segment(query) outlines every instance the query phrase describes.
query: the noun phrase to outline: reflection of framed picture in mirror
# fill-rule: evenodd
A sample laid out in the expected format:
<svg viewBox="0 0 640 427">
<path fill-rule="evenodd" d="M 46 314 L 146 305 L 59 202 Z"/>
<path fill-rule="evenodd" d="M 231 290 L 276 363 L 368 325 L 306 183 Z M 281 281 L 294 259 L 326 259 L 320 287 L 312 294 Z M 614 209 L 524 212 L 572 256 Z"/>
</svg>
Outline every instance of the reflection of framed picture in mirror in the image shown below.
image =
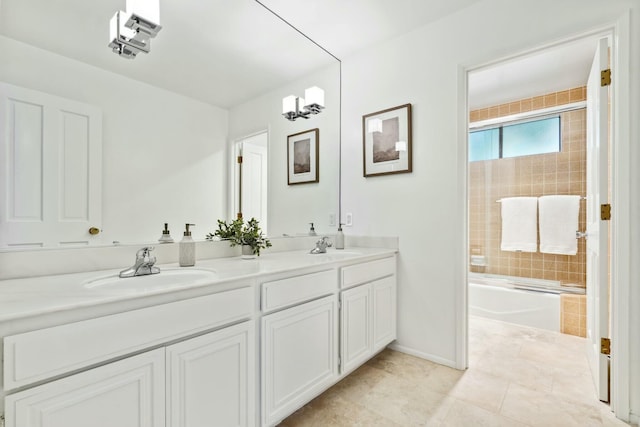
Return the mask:
<svg viewBox="0 0 640 427">
<path fill-rule="evenodd" d="M 288 136 L 287 165 L 288 163 L 288 185 L 319 182 L 319 130 L 317 128 Z"/>
<path fill-rule="evenodd" d="M 406 104 L 362 116 L 363 118 L 363 145 L 364 177 L 372 176 L 412 172 L 411 111 L 411 104 Z"/>
</svg>

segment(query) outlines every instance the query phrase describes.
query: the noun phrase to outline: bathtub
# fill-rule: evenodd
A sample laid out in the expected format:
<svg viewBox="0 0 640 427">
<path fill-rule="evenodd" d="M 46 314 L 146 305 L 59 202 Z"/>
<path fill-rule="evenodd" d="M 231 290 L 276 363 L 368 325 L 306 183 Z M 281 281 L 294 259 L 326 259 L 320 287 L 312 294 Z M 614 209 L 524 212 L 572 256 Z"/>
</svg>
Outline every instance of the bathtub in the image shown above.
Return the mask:
<svg viewBox="0 0 640 427">
<path fill-rule="evenodd" d="M 501 279 L 478 277 L 470 273 L 468 288 L 469 314 L 492 319 L 559 332 L 560 328 L 560 295 L 563 291 L 547 286 L 538 286 L 531 281 L 523 283 L 514 282 L 508 279 Z"/>
</svg>

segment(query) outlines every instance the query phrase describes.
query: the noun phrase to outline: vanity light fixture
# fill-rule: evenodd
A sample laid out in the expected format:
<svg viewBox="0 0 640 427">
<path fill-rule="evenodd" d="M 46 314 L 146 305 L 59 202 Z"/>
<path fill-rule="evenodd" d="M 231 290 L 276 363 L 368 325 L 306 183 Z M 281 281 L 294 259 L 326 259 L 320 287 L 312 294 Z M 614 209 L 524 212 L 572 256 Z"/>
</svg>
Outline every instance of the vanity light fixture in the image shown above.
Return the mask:
<svg viewBox="0 0 640 427">
<path fill-rule="evenodd" d="M 111 19 L 110 24 L 110 42 L 108 46 L 112 48 L 113 52 L 124 58 L 133 59 L 139 52 L 149 53 L 150 49 L 150 39 L 155 37 L 161 29 L 159 14 L 159 0 L 126 0 L 126 11 L 117 11 Z"/>
<path fill-rule="evenodd" d="M 303 118 L 308 119 L 310 114 L 319 114 L 324 107 L 324 91 L 320 88 L 316 86 L 305 89 L 305 98 L 298 97 L 291 95 L 282 99 L 282 113 L 285 118 L 291 121 L 295 121 L 298 118 Z"/>
</svg>

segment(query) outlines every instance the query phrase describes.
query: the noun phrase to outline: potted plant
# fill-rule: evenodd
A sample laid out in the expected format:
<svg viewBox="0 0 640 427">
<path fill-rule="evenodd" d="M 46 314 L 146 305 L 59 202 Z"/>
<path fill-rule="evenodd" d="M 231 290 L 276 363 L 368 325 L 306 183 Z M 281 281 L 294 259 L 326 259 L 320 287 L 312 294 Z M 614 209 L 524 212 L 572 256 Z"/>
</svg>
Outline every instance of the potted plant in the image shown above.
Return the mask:
<svg viewBox="0 0 640 427">
<path fill-rule="evenodd" d="M 222 240 L 229 240 L 231 246 L 242 245 L 242 257 L 252 258 L 260 255 L 261 249 L 265 249 L 272 246 L 270 241 L 264 237 L 259 226 L 259 221 L 252 217 L 245 225 L 243 219 L 237 219 L 229 223 L 218 219 L 218 229 L 212 234 L 207 235 L 207 239 L 212 239 L 216 237 Z"/>
<path fill-rule="evenodd" d="M 213 233 L 209 233 L 206 237 L 207 240 L 213 240 L 215 237 L 219 240 L 233 240 L 237 234 L 239 234 L 243 224 L 243 220 L 239 218 L 228 223 L 222 220 L 217 220 L 218 225 L 218 229 Z M 232 246 L 236 246 L 233 243 Z"/>
</svg>

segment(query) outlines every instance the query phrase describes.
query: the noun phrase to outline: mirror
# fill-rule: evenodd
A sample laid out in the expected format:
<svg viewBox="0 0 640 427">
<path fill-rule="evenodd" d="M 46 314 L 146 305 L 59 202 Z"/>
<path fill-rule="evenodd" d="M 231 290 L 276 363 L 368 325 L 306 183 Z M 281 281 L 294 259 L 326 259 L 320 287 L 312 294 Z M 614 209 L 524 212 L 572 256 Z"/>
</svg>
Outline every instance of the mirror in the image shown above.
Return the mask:
<svg viewBox="0 0 640 427">
<path fill-rule="evenodd" d="M 48 131 L 50 107 L 31 108 L 35 103 L 23 102 L 12 106 L 6 114 L 21 114 L 43 125 L 40 134 L 24 136 L 28 143 L 21 146 L 9 135 L 2 135 L 1 147 L 21 174 L 20 186 L 5 177 L 1 182 L 4 211 L 0 213 L 1 228 L 14 229 L 17 222 L 35 224 L 34 242 L 14 240 L 16 249 L 40 247 L 52 228 L 64 233 L 64 238 L 50 238 L 45 246 L 156 242 L 167 222 L 174 240 L 180 240 L 185 223 L 194 223 L 193 236 L 198 239 L 215 230 L 217 219 L 233 219 L 232 176 L 233 143 L 265 130 L 268 136 L 267 219 L 269 236 L 306 234 L 312 221 L 318 233 L 334 232 L 336 226 L 329 226 L 329 217 L 338 215 L 339 165 L 339 62 L 252 0 L 208 0 L 160 1 L 161 32 L 151 41 L 151 51 L 128 60 L 115 55 L 108 47 L 109 21 L 116 11 L 125 9 L 125 0 L 90 2 L 79 0 L 1 0 L 0 13 L 0 82 L 8 83 L 4 95 L 17 87 L 38 99 L 46 96 L 99 110 L 101 145 L 98 160 L 84 169 L 99 170 L 100 185 L 82 187 L 73 172 L 63 168 L 96 153 L 85 147 L 61 146 L 52 152 L 47 146 L 48 135 L 61 133 Z M 287 136 L 318 127 L 319 131 L 319 183 L 287 186 Z M 318 86 L 324 89 L 326 107 L 321 114 L 291 122 L 281 116 L 281 99 L 288 95 L 304 96 L 305 87 Z M 99 200 L 98 216 L 82 225 L 82 238 L 67 236 L 66 224 L 88 216 L 84 202 Z M 74 205 L 47 207 L 48 193 L 63 199 L 64 190 L 75 186 L 87 199 Z M 64 130 L 95 131 L 95 126 L 74 127 L 78 116 L 61 107 L 56 116 Z M 44 165 L 53 157 L 61 170 L 52 174 Z M 101 231 L 94 236 L 87 231 L 93 227 Z"/>
</svg>

